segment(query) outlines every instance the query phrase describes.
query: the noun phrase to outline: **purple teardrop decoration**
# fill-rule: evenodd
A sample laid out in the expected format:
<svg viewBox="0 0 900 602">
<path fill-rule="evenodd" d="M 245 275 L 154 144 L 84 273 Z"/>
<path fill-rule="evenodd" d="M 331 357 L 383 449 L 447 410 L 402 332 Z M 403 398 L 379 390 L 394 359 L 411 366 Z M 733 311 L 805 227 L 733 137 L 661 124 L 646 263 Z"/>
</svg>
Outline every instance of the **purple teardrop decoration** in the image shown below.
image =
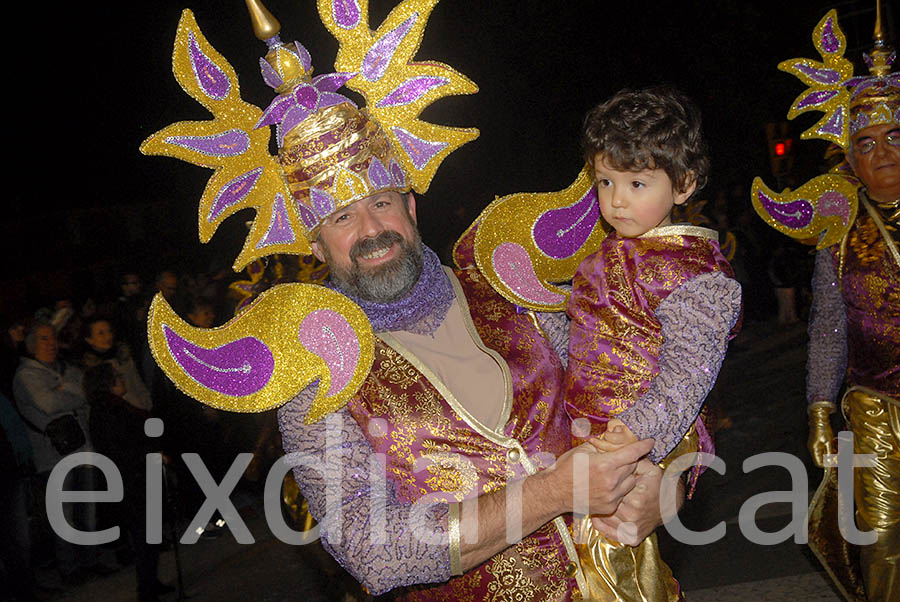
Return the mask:
<svg viewBox="0 0 900 602">
<path fill-rule="evenodd" d="M 374 189 L 383 189 L 391 186 L 391 178 L 388 171 L 378 157 L 373 157 L 368 168 L 367 173 L 368 179 Z"/>
<path fill-rule="evenodd" d="M 261 73 L 264 81 L 271 88 L 276 89 L 281 86 L 284 82 L 280 75 L 263 57 L 259 59 Z"/>
<path fill-rule="evenodd" d="M 297 55 L 298 56 L 305 71 L 309 72 L 312 66 L 311 61 L 311 56 L 309 52 L 303 45 L 296 41 L 295 40 L 294 44 Z"/>
<path fill-rule="evenodd" d="M 848 223 L 850 212 L 850 203 L 846 196 L 836 191 L 827 191 L 819 197 L 817 204 L 817 211 L 822 217 L 839 216 L 845 225 Z"/>
<path fill-rule="evenodd" d="M 407 178 L 403 169 L 393 156 L 390 162 L 389 169 L 393 183 L 398 188 L 403 189 L 407 187 Z"/>
<path fill-rule="evenodd" d="M 222 100 L 227 97 L 231 89 L 231 83 L 226 74 L 205 55 L 199 47 L 193 33 L 189 31 L 189 56 L 195 78 L 198 84 L 205 94 L 215 100 Z"/>
<path fill-rule="evenodd" d="M 330 372 L 331 381 L 327 395 L 333 395 L 344 389 L 350 381 L 359 362 L 360 348 L 358 338 L 352 327 L 342 315 L 330 309 L 320 309 L 312 312 L 304 318 L 298 330 L 298 339 L 307 349 L 321 358 L 326 364 Z"/>
<path fill-rule="evenodd" d="M 358 3 L 354 0 L 332 0 L 332 16 L 335 22 L 340 27 L 344 29 L 353 29 L 360 23 L 361 11 Z"/>
<path fill-rule="evenodd" d="M 599 220 L 599 210 L 596 189 L 592 187 L 579 201 L 567 207 L 547 211 L 540 216 L 536 222 L 532 232 L 535 243 L 540 250 L 549 257 L 556 259 L 562 259 L 573 256 L 582 246 L 589 237 Z"/>
<path fill-rule="evenodd" d="M 806 75 L 813 80 L 819 83 L 826 84 L 835 84 L 840 82 L 840 72 L 830 69 L 820 69 L 814 68 L 804 63 L 797 63 L 793 66 L 796 70 Z"/>
<path fill-rule="evenodd" d="M 279 146 L 283 146 L 284 141 L 283 138 L 295 127 L 304 121 L 310 114 L 309 110 L 301 107 L 293 106 L 285 113 L 279 126 L 277 135 Z"/>
<path fill-rule="evenodd" d="M 262 173 L 264 168 L 260 167 L 237 177 L 226 184 L 220 189 L 213 202 L 207 221 L 211 223 L 220 216 L 223 211 L 244 199 L 252 190 Z"/>
<path fill-rule="evenodd" d="M 326 217 L 336 210 L 336 204 L 333 198 L 326 192 L 314 186 L 310 188 L 310 197 L 312 205 L 312 208 L 318 216 L 321 219 Z"/>
<path fill-rule="evenodd" d="M 348 98 L 339 94 L 331 92 L 321 92 L 319 96 L 318 106 L 317 109 L 320 110 L 331 106 L 335 106 L 343 103 L 347 103 L 355 107 L 357 106 Z"/>
<path fill-rule="evenodd" d="M 296 204 L 301 219 L 306 228 L 310 230 L 317 226 L 320 220 L 320 219 L 308 206 L 303 203 L 298 201 Z"/>
<path fill-rule="evenodd" d="M 769 215 L 777 222 L 791 229 L 803 229 L 811 223 L 814 213 L 811 203 L 805 199 L 801 199 L 787 203 L 777 203 L 761 190 L 758 193 L 758 200 Z"/>
<path fill-rule="evenodd" d="M 175 136 L 164 139 L 166 143 L 178 146 L 210 156 L 219 157 L 231 157 L 243 154 L 250 147 L 250 137 L 241 129 L 232 129 L 217 135 L 207 136 Z"/>
<path fill-rule="evenodd" d="M 821 47 L 828 53 L 834 53 L 841 49 L 840 42 L 834 32 L 834 26 L 833 19 L 829 18 L 826 22 L 823 28 L 821 38 Z"/>
<path fill-rule="evenodd" d="M 258 249 L 279 244 L 288 244 L 293 243 L 296 239 L 287 214 L 284 197 L 282 193 L 276 193 L 273 205 L 272 215 L 270 223 L 265 234 L 255 247 Z"/>
<path fill-rule="evenodd" d="M 312 79 L 311 85 L 321 92 L 334 92 L 344 85 L 348 81 L 354 78 L 358 74 L 354 73 L 337 72 L 320 75 Z"/>
<path fill-rule="evenodd" d="M 432 89 L 449 83 L 448 79 L 435 77 L 426 77 L 422 77 L 410 78 L 401 84 L 376 104 L 377 107 L 381 108 L 408 104 L 420 98 Z"/>
<path fill-rule="evenodd" d="M 445 142 L 433 142 L 425 140 L 414 135 L 402 128 L 395 126 L 391 129 L 403 149 L 409 157 L 416 168 L 420 170 L 436 155 L 449 145 Z"/>
<path fill-rule="evenodd" d="M 213 349 L 207 349 L 194 344 L 181 337 L 167 325 L 162 324 L 163 332 L 171 355 L 178 365 L 196 382 L 204 387 L 226 395 L 240 397 L 252 394 L 263 388 L 269 381 L 274 370 L 274 357 L 269 348 L 261 341 L 253 337 L 245 337 Z"/>
<path fill-rule="evenodd" d="M 380 39 L 374 43 L 363 59 L 362 68 L 362 76 L 369 81 L 377 81 L 383 76 L 398 47 L 419 17 L 418 12 L 414 12 L 406 21 L 387 33 Z"/>
<path fill-rule="evenodd" d="M 843 132 L 844 122 L 844 107 L 839 107 L 824 125 L 816 131 L 819 133 L 835 135 L 836 136 L 841 136 Z"/>
<path fill-rule="evenodd" d="M 820 105 L 825 103 L 835 97 L 839 92 L 835 90 L 826 90 L 824 91 L 819 91 L 811 93 L 799 101 L 795 106 L 796 109 L 801 109 L 807 107 Z"/>
</svg>

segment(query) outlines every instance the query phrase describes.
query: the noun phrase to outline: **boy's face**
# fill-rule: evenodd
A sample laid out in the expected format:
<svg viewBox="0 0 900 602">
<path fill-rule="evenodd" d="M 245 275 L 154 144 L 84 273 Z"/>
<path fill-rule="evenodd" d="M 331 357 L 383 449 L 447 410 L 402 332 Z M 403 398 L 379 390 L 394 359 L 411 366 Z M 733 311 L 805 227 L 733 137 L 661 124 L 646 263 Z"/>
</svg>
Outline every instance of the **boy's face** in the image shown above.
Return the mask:
<svg viewBox="0 0 900 602">
<path fill-rule="evenodd" d="M 638 171 L 624 171 L 614 168 L 607 163 L 602 152 L 594 157 L 594 177 L 596 184 L 600 209 L 603 218 L 623 237 L 637 237 L 656 227 L 671 224 L 671 214 L 673 206 L 685 203 L 695 188 L 693 181 L 685 192 L 676 191 L 666 172 L 660 169 L 646 169 Z"/>
</svg>

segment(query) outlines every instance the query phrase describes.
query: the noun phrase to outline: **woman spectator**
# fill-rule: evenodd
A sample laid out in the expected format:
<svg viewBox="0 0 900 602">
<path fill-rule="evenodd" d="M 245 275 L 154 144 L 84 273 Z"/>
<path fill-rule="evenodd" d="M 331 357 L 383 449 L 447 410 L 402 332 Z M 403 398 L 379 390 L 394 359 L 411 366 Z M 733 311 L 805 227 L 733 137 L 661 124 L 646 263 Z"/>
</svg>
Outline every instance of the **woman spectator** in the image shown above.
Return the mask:
<svg viewBox="0 0 900 602">
<path fill-rule="evenodd" d="M 131 405 L 136 408 L 147 411 L 152 410 L 152 403 L 151 396 L 140 376 L 130 350 L 126 344 L 117 342 L 110 321 L 100 317 L 95 317 L 85 322 L 82 334 L 82 338 L 86 348 L 81 357 L 82 368 L 86 370 L 102 363 L 109 363 L 124 379 L 125 390 L 124 398 Z"/>
<path fill-rule="evenodd" d="M 92 450 L 87 433 L 87 406 L 82 389 L 82 373 L 77 367 L 58 360 L 59 350 L 55 328 L 49 324 L 37 322 L 26 335 L 25 343 L 28 356 L 22 358 L 14 376 L 13 389 L 18 409 L 28 429 L 36 472 L 42 489 L 46 489 L 51 471 L 64 455 Z M 98 562 L 98 549 L 94 546 L 78 546 L 64 539 L 54 530 L 57 567 L 65 584 L 74 585 L 84 582 L 90 577 L 89 573 L 108 574 L 111 569 Z M 92 502 L 62 503 L 64 520 L 71 526 L 84 531 L 96 531 L 96 505 Z M 67 472 L 61 490 L 95 491 L 96 476 L 92 466 L 80 465 Z"/>
</svg>

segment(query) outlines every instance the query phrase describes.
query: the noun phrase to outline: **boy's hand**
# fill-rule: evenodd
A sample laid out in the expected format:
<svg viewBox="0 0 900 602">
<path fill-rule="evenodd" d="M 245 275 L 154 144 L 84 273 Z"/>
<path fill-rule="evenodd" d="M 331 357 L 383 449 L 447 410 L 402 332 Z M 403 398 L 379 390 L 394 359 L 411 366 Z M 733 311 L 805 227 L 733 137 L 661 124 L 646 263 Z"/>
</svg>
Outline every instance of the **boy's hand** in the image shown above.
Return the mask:
<svg viewBox="0 0 900 602">
<path fill-rule="evenodd" d="M 606 432 L 599 438 L 590 439 L 595 448 L 602 452 L 609 452 L 614 451 L 639 440 L 637 436 L 633 433 L 625 423 L 618 419 L 613 418 L 608 421 Z"/>
</svg>

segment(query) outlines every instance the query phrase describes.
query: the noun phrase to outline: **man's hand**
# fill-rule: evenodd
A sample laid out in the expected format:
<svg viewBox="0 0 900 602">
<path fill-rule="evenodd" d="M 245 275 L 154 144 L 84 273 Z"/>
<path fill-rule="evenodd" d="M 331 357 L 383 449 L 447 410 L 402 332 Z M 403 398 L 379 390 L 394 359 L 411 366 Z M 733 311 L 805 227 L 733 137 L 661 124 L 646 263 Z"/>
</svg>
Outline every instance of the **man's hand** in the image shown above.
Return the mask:
<svg viewBox="0 0 900 602">
<path fill-rule="evenodd" d="M 632 490 L 625 495 L 615 512 L 608 516 L 592 516 L 593 527 L 612 540 L 635 546 L 649 535 L 670 516 L 662 517 L 662 510 L 667 508 L 680 509 L 684 496 L 684 487 L 681 479 L 674 475 L 671 477 L 678 480 L 676 486 L 669 488 L 675 496 L 674 500 L 660 500 L 660 493 L 663 474 L 660 468 L 646 459 L 642 459 L 635 467 L 635 484 Z"/>
<path fill-rule="evenodd" d="M 552 469 L 556 481 L 555 492 L 566 499 L 559 499 L 562 512 L 575 511 L 580 513 L 599 514 L 612 514 L 624 497 L 635 485 L 635 470 L 639 462 L 652 448 L 654 441 L 649 439 L 630 444 L 611 452 L 599 453 L 592 442 L 585 443 L 567 452 L 560 457 Z"/>
</svg>

